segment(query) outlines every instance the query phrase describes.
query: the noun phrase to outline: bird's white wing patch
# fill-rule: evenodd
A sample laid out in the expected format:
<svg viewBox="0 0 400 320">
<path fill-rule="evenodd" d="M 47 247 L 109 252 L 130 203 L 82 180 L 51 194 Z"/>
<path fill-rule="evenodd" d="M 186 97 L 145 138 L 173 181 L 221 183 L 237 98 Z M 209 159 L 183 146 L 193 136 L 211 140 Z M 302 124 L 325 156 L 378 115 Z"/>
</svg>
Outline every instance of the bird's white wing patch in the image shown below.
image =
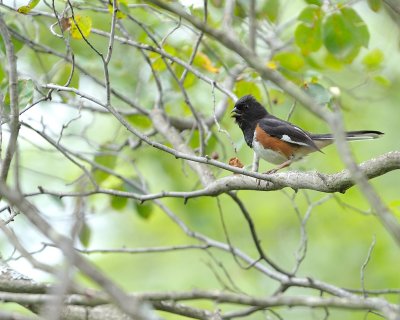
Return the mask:
<svg viewBox="0 0 400 320">
<path fill-rule="evenodd" d="M 283 136 L 282 134 L 281 140 L 291 143 L 299 145 L 308 146 L 310 146 L 306 143 L 297 141 L 291 139 L 291 137 L 285 134 Z M 294 128 L 298 129 L 297 127 Z"/>
<path fill-rule="evenodd" d="M 281 138 L 281 140 L 289 142 L 292 142 L 292 140 L 289 135 L 284 134 Z"/>
</svg>

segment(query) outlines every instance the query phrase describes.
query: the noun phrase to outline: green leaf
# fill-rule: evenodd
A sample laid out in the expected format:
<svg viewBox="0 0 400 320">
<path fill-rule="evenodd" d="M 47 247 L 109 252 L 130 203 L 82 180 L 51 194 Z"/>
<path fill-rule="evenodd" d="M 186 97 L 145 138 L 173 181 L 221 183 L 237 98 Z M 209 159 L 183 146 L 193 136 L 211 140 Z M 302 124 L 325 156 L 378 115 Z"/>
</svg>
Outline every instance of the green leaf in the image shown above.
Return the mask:
<svg viewBox="0 0 400 320">
<path fill-rule="evenodd" d="M 336 56 L 344 56 L 350 52 L 355 46 L 353 33 L 342 13 L 336 12 L 328 16 L 323 25 L 323 41 L 325 46 L 329 52 Z"/>
<path fill-rule="evenodd" d="M 70 20 L 70 33 L 73 39 L 82 39 L 83 37 L 87 38 L 89 35 L 91 31 L 92 24 L 92 20 L 90 17 L 86 16 L 75 15 L 73 19 L 72 17 L 68 20 Z"/>
<path fill-rule="evenodd" d="M 185 78 L 184 85 L 184 87 L 187 89 L 191 87 L 197 83 L 198 79 L 192 72 L 188 72 Z M 177 69 L 178 65 L 179 64 L 174 64 L 174 69 Z"/>
<path fill-rule="evenodd" d="M 315 5 L 320 6 L 322 6 L 323 2 L 323 0 L 305 0 L 306 3 Z"/>
<path fill-rule="evenodd" d="M 14 47 L 14 49 L 15 53 L 16 53 L 22 49 L 24 47 L 25 43 L 16 38 L 11 34 L 11 41 Z M 11 22 L 8 26 L 14 30 L 18 32 L 16 33 L 23 34 L 24 34 L 25 30 L 21 25 L 22 24 L 18 23 L 20 21 L 15 20 L 15 24 L 14 22 Z M 2 41 L 1 36 L 0 37 L 0 41 Z"/>
<path fill-rule="evenodd" d="M 108 154 L 99 154 L 94 157 L 94 161 L 100 165 L 101 165 L 110 169 L 114 168 L 117 162 L 117 157 L 116 155 Z M 109 173 L 102 171 L 98 169 L 95 169 L 94 176 L 95 181 L 99 184 L 108 178 L 110 175 Z"/>
<path fill-rule="evenodd" d="M 63 85 L 65 85 L 70 77 L 72 69 L 72 64 L 64 62 L 60 63 L 62 64 L 57 64 L 55 67 L 55 72 L 52 78 L 51 77 L 51 82 L 56 83 Z M 78 88 L 79 84 L 79 72 L 76 67 L 70 83 L 69 86 L 72 87 Z"/>
<path fill-rule="evenodd" d="M 125 182 L 121 188 L 121 190 L 123 190 L 129 192 L 137 193 L 140 194 L 144 194 L 143 189 L 140 187 L 142 183 L 143 183 L 139 177 L 133 177 L 129 179 L 135 183 L 139 187 L 137 187 L 134 185 L 126 183 Z"/>
<path fill-rule="evenodd" d="M 86 248 L 89 246 L 91 238 L 91 230 L 89 226 L 88 226 L 86 222 L 84 222 L 79 233 L 79 239 L 81 244 Z"/>
<path fill-rule="evenodd" d="M 333 55 L 329 53 L 326 54 L 324 61 L 327 67 L 328 67 L 334 70 L 339 70 L 343 68 L 343 63 Z"/>
<path fill-rule="evenodd" d="M 196 54 L 196 55 L 193 62 L 194 65 L 199 67 L 211 73 L 219 73 L 220 71 L 220 69 L 216 67 L 207 55 L 200 51 Z"/>
<path fill-rule="evenodd" d="M 359 46 L 355 46 L 341 59 L 344 63 L 348 64 L 352 63 L 357 56 L 358 56 L 361 49 L 361 47 Z"/>
<path fill-rule="evenodd" d="M 368 0 L 368 5 L 371 10 L 375 12 L 378 12 L 380 9 L 382 4 L 382 0 Z"/>
<path fill-rule="evenodd" d="M 134 126 L 142 129 L 146 129 L 151 127 L 152 125 L 152 123 L 148 116 L 138 114 L 136 115 L 131 115 L 126 117 L 127 121 Z"/>
<path fill-rule="evenodd" d="M 266 17 L 269 21 L 275 23 L 279 15 L 280 5 L 280 1 L 278 0 L 267 0 L 264 4 L 261 9 L 257 15 L 257 17 L 262 19 Z"/>
<path fill-rule="evenodd" d="M 19 102 L 19 107 L 24 109 L 27 105 L 32 103 L 34 90 L 34 85 L 32 80 L 28 79 L 24 80 L 19 80 L 18 82 Z"/>
<path fill-rule="evenodd" d="M 331 100 L 332 99 L 332 95 L 326 88 L 321 85 L 317 83 L 309 83 L 304 86 L 305 93 L 306 92 L 307 93 L 316 100 L 319 104 L 324 105 L 328 104 Z"/>
<path fill-rule="evenodd" d="M 248 14 L 248 9 L 247 11 L 248 6 L 247 5 L 243 5 L 240 1 L 237 1 L 235 6 L 234 7 L 234 16 L 240 18 L 247 18 Z"/>
<path fill-rule="evenodd" d="M 165 71 L 167 68 L 163 60 L 160 56 L 157 56 L 156 58 L 152 60 L 152 66 L 155 71 L 160 72 Z"/>
<path fill-rule="evenodd" d="M 19 40 L 14 37 L 11 37 L 11 41 L 14 47 L 14 52 L 16 53 L 22 49 L 25 45 L 22 41 Z"/>
<path fill-rule="evenodd" d="M 395 215 L 400 217 L 400 200 L 395 200 L 389 203 L 389 208 Z"/>
<path fill-rule="evenodd" d="M 381 65 L 384 59 L 384 53 L 379 49 L 374 49 L 372 50 L 366 54 L 362 60 L 362 62 L 366 68 L 366 69 L 370 71 L 373 70 L 378 69 Z"/>
<path fill-rule="evenodd" d="M 33 98 L 34 86 L 33 81 L 29 79 L 20 79 L 17 84 L 18 96 L 18 106 L 20 109 L 25 107 L 32 102 Z M 2 86 L 5 92 L 3 100 L 6 110 L 7 113 L 10 113 L 10 95 L 8 82 L 3 82 Z"/>
<path fill-rule="evenodd" d="M 138 203 L 140 202 L 136 201 L 134 202 L 135 208 L 139 216 L 144 219 L 149 219 L 153 211 L 153 204 L 150 202 Z"/>
<path fill-rule="evenodd" d="M 35 8 L 40 1 L 41 0 L 32 0 L 30 1 L 29 1 L 28 5 L 19 7 L 17 10 L 18 12 L 22 14 L 26 14 L 30 12 L 33 8 Z"/>
<path fill-rule="evenodd" d="M 109 198 L 110 200 L 110 205 L 113 209 L 117 211 L 121 211 L 125 208 L 127 204 L 129 199 L 128 198 L 114 195 L 113 195 Z M 127 191 L 125 183 L 118 181 L 117 183 L 111 186 L 111 187 L 113 190 L 122 191 Z"/>
<path fill-rule="evenodd" d="M 11 41 L 14 47 L 14 52 L 16 53 L 21 50 L 24 46 L 25 44 L 21 41 L 11 35 Z M 16 33 L 24 33 L 24 32 L 17 24 L 11 23 L 7 26 L 10 28 L 16 31 L 18 32 Z M 0 52 L 4 54 L 5 54 L 6 51 L 3 39 L 0 33 Z"/>
<path fill-rule="evenodd" d="M 110 204 L 113 209 L 117 211 L 119 211 L 123 210 L 126 206 L 128 202 L 128 198 L 124 197 L 115 196 L 111 196 Z"/>
<path fill-rule="evenodd" d="M 382 75 L 377 75 L 373 77 L 373 80 L 378 84 L 384 87 L 389 87 L 391 85 L 391 81 L 387 78 Z"/>
<path fill-rule="evenodd" d="M 272 105 L 276 106 L 280 106 L 284 104 L 286 99 L 286 96 L 284 92 L 280 90 L 274 89 L 269 89 L 269 95 L 271 102 Z"/>
<path fill-rule="evenodd" d="M 167 69 L 167 68 L 162 58 L 159 53 L 154 52 L 150 52 L 149 57 L 150 58 L 152 62 L 152 66 L 154 70 L 159 72 L 164 71 Z M 172 56 L 177 55 L 176 50 L 173 46 L 167 44 L 163 46 L 163 49 L 168 53 L 172 55 Z"/>
<path fill-rule="evenodd" d="M 311 52 L 317 51 L 321 48 L 322 44 L 322 36 L 321 25 L 317 22 L 313 28 L 303 23 L 302 23 L 297 26 L 295 33 L 295 43 L 301 50 L 304 55 L 308 55 Z"/>
<path fill-rule="evenodd" d="M 320 20 L 323 15 L 323 12 L 320 7 L 314 5 L 310 5 L 303 9 L 301 13 L 299 15 L 297 20 L 301 21 L 310 26 L 314 26 L 315 22 L 319 20 Z"/>
<path fill-rule="evenodd" d="M 122 19 L 126 18 L 126 14 L 129 10 L 127 0 L 117 0 L 117 9 L 116 18 L 118 19 Z M 111 2 L 108 5 L 108 9 L 111 14 L 113 14 L 113 6 Z"/>
<path fill-rule="evenodd" d="M 4 80 L 6 76 L 5 72 L 4 71 L 4 67 L 0 61 L 0 79 L 3 79 Z M 0 40 L 1 42 L 1 38 L 0 36 Z"/>
<path fill-rule="evenodd" d="M 354 36 L 354 39 L 362 46 L 366 48 L 368 47 L 370 36 L 368 29 L 366 24 L 354 9 L 347 7 L 343 7 L 341 11 L 345 19 L 347 24 L 351 29 L 349 29 L 353 32 Z"/>
<path fill-rule="evenodd" d="M 304 67 L 305 61 L 304 63 L 304 58 L 300 55 L 294 52 L 279 52 L 274 56 L 273 60 L 279 63 L 280 66 L 288 70 L 293 71 L 298 71 Z"/>
<path fill-rule="evenodd" d="M 259 88 L 255 82 L 253 81 L 242 81 L 244 80 L 236 82 L 234 89 L 234 93 L 239 97 L 241 97 L 250 93 L 257 99 L 261 99 L 261 93 Z"/>
</svg>

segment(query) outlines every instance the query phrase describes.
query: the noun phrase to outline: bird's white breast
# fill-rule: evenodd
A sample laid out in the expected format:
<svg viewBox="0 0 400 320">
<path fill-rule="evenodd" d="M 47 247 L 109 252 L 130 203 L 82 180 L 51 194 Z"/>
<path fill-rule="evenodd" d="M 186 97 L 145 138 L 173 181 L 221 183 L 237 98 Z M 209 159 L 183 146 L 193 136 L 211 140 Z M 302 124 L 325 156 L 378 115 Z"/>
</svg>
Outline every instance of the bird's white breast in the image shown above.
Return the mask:
<svg viewBox="0 0 400 320">
<path fill-rule="evenodd" d="M 285 156 L 278 152 L 271 149 L 268 149 L 264 148 L 262 144 L 255 139 L 254 138 L 252 145 L 254 152 L 261 158 L 267 161 L 268 162 L 275 164 L 281 164 L 287 160 L 288 160 Z"/>
</svg>

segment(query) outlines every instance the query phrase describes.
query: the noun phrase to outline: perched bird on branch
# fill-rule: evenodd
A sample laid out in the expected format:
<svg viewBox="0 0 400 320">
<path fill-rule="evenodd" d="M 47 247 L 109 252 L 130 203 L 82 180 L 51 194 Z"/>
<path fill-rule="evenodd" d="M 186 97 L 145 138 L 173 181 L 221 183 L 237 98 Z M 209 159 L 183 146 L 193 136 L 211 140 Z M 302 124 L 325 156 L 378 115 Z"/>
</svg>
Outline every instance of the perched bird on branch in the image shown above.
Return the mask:
<svg viewBox="0 0 400 320">
<path fill-rule="evenodd" d="M 259 158 L 263 159 L 278 166 L 267 173 L 273 173 L 285 167 L 290 166 L 291 163 L 302 158 L 310 153 L 318 151 L 322 153 L 321 149 L 333 143 L 334 139 L 332 134 L 316 134 L 310 133 L 291 123 L 280 119 L 268 113 L 264 107 L 251 95 L 245 95 L 236 102 L 232 116 L 243 132 L 244 137 L 248 146 L 252 148 Z M 347 140 L 365 140 L 377 138 L 384 133 L 378 131 L 368 130 L 346 132 Z"/>
</svg>

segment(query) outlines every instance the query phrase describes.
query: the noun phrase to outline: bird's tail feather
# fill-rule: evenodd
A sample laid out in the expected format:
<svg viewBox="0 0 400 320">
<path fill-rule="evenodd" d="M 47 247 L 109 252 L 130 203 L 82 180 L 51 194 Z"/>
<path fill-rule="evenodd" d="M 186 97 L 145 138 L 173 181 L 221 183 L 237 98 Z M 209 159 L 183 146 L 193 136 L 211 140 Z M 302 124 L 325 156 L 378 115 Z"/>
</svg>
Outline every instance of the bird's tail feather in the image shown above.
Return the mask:
<svg viewBox="0 0 400 320">
<path fill-rule="evenodd" d="M 379 137 L 380 135 L 384 134 L 383 132 L 370 130 L 361 130 L 359 131 L 352 131 L 346 132 L 346 136 L 348 141 L 355 140 L 364 140 L 375 139 Z M 313 140 L 322 140 L 320 141 L 327 140 L 332 140 L 334 139 L 332 134 L 312 134 L 311 136 Z"/>
</svg>

